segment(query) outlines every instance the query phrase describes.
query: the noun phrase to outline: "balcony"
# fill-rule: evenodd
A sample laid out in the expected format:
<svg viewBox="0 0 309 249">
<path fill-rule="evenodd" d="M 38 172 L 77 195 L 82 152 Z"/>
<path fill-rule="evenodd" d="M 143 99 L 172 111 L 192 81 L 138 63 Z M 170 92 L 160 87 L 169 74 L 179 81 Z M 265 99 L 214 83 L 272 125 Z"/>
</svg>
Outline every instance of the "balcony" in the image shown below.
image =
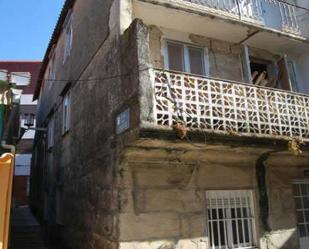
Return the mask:
<svg viewBox="0 0 309 249">
<path fill-rule="evenodd" d="M 241 21 L 259 25 L 264 27 L 282 32 L 289 33 L 294 35 L 308 38 L 308 33 L 307 26 L 309 14 L 305 8 L 298 7 L 276 0 L 178 0 L 191 7 L 218 15 L 235 19 Z"/>
<path fill-rule="evenodd" d="M 154 112 L 156 124 L 162 126 L 171 126 L 180 120 L 184 122 L 188 128 L 211 132 L 232 135 L 239 135 L 253 137 L 273 138 L 289 140 L 292 138 L 299 139 L 305 142 L 309 140 L 309 96 L 282 90 L 256 86 L 248 84 L 227 81 L 156 69 L 155 68 L 153 84 L 155 95 L 155 104 Z"/>
</svg>

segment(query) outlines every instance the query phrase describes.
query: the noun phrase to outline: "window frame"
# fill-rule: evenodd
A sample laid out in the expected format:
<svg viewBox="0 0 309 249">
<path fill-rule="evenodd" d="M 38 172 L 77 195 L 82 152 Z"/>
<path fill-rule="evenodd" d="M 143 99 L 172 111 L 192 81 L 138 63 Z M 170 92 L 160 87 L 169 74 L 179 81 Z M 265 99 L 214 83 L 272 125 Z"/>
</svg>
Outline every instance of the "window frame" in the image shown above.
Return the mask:
<svg viewBox="0 0 309 249">
<path fill-rule="evenodd" d="M 10 72 L 10 82 L 14 83 L 17 85 L 15 86 L 25 87 L 31 84 L 31 79 L 32 77 L 31 72 L 25 72 L 27 71 L 20 72 L 22 71 L 18 72 L 14 71 L 15 72 Z M 19 78 L 18 77 L 22 79 L 27 79 L 27 83 L 25 85 L 24 83 L 20 84 L 21 83 L 15 82 L 13 81 L 14 77 L 15 77 Z"/>
<path fill-rule="evenodd" d="M 71 96 L 69 91 L 64 95 L 63 100 L 62 117 L 62 133 L 63 135 L 67 133 L 70 129 L 70 116 L 71 102 Z"/>
<path fill-rule="evenodd" d="M 251 236 L 249 234 L 249 238 L 251 237 L 252 243 L 251 245 L 242 244 L 238 242 L 239 244 L 234 247 L 232 248 L 256 248 L 258 243 L 257 236 L 258 238 L 258 228 L 256 224 L 258 224 L 257 217 L 257 210 L 255 205 L 256 199 L 255 201 L 254 190 L 250 189 L 236 189 L 230 190 L 206 190 L 205 195 L 206 225 L 206 231 L 208 238 L 208 244 L 209 248 L 220 249 L 226 248 L 226 245 L 217 246 L 212 244 L 211 235 L 211 229 L 210 225 L 211 221 L 214 222 L 209 217 L 209 213 L 208 211 L 213 209 L 220 210 L 216 207 L 209 209 L 209 196 L 211 196 L 215 193 L 217 193 L 216 205 L 218 202 L 218 197 L 228 198 L 232 199 L 232 194 L 234 199 L 240 196 L 249 198 L 249 212 L 251 209 L 251 215 L 247 216 L 251 218 L 245 218 L 247 220 L 251 219 L 251 232 Z M 230 242 L 234 246 L 233 242 L 233 230 L 232 225 L 231 218 L 226 217 L 223 219 L 218 219 L 225 222 L 224 229 L 226 230 L 223 235 L 227 237 L 224 241 L 228 243 L 228 249 L 231 245 Z M 228 197 L 226 197 L 225 193 L 233 193 Z M 231 211 L 233 207 L 230 204 L 229 208 Z M 240 204 L 241 209 L 246 208 Z M 228 207 L 224 206 L 224 209 L 227 209 Z M 238 223 L 236 226 L 238 230 Z M 235 219 L 238 219 L 237 215 Z M 244 218 L 240 218 L 240 220 L 244 219 Z M 218 235 L 218 241 L 220 238 Z M 217 215 L 219 214 L 217 210 Z M 243 211 L 240 212 L 243 214 Z M 250 222 L 247 224 L 250 225 Z M 235 207 L 237 207 L 235 203 Z M 244 227 L 242 230 L 244 231 Z"/>
<path fill-rule="evenodd" d="M 73 36 L 73 29 L 72 20 L 73 18 L 72 11 L 71 9 L 68 13 L 63 26 L 64 39 L 63 54 L 63 64 L 65 64 L 65 63 L 70 56 L 72 48 Z"/>
<path fill-rule="evenodd" d="M 300 184 L 301 185 L 309 185 L 309 178 L 304 178 L 302 179 L 296 179 L 291 182 L 291 187 L 293 192 L 294 206 L 294 212 L 297 229 L 299 240 L 309 240 L 309 229 L 308 231 L 307 226 L 309 223 L 305 220 L 304 222 L 300 223 L 297 218 L 297 213 L 300 212 L 302 213 L 303 217 L 305 217 L 305 213 L 307 210 L 308 209 L 304 207 L 304 204 L 303 199 L 308 195 L 303 195 L 302 191 L 298 192 L 300 193 L 300 195 L 296 195 L 294 189 L 295 186 L 298 186 L 298 188 L 301 188 Z M 305 227 L 306 235 L 304 236 L 302 236 L 299 228 L 300 225 L 304 225 Z M 297 198 L 302 200 L 301 201 L 302 206 L 301 208 L 297 208 L 296 201 Z"/>
<path fill-rule="evenodd" d="M 8 75 L 9 74 L 8 70 L 5 69 L 1 69 L 0 67 L 0 80 L 7 82 L 9 78 Z M 3 79 L 1 79 L 1 75 L 2 76 L 5 75 Z"/>
<path fill-rule="evenodd" d="M 178 72 L 182 72 L 201 76 L 209 76 L 209 63 L 208 48 L 205 46 L 201 46 L 194 44 L 175 40 L 169 39 L 164 39 L 163 43 L 164 43 L 163 51 L 164 63 L 164 67 L 168 70 L 175 71 L 169 68 L 169 62 L 168 43 L 172 44 L 179 45 L 183 47 L 183 55 L 182 55 L 184 62 L 183 60 L 184 65 L 183 66 L 184 70 Z M 202 67 L 204 72 L 203 73 L 205 74 L 197 74 L 191 73 L 190 56 L 189 52 L 189 48 L 194 48 L 203 50 L 202 51 Z"/>
</svg>

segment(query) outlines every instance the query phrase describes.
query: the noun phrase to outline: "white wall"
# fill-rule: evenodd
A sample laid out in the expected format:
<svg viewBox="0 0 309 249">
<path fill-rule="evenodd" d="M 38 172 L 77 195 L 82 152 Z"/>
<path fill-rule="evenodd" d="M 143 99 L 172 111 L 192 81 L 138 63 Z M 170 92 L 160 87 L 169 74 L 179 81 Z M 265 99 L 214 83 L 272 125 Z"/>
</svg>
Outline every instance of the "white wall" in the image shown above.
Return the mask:
<svg viewBox="0 0 309 249">
<path fill-rule="evenodd" d="M 31 94 L 22 94 L 21 96 L 21 100 L 20 104 L 23 105 L 36 105 L 37 103 L 37 101 L 32 101 L 33 97 L 33 95 Z"/>
<path fill-rule="evenodd" d="M 16 154 L 15 165 L 15 175 L 18 176 L 28 176 L 30 175 L 30 171 L 31 159 L 32 155 L 30 154 Z"/>
</svg>

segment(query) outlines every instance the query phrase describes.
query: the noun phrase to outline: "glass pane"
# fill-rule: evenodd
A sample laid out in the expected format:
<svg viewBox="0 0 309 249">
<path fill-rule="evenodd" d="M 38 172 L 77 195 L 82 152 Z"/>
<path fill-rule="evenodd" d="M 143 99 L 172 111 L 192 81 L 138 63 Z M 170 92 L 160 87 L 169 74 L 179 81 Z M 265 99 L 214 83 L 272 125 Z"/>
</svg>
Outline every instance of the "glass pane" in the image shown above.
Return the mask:
<svg viewBox="0 0 309 249">
<path fill-rule="evenodd" d="M 301 194 L 304 196 L 308 195 L 307 187 L 306 184 L 302 184 L 300 185 L 301 187 Z"/>
<path fill-rule="evenodd" d="M 293 184 L 293 190 L 294 196 L 300 196 L 300 194 L 299 185 L 297 184 Z"/>
<path fill-rule="evenodd" d="M 248 218 L 249 216 L 247 210 L 247 208 L 243 208 L 243 216 L 244 218 Z"/>
<path fill-rule="evenodd" d="M 297 211 L 297 222 L 300 223 L 304 223 L 304 221 L 303 212 L 301 211 Z"/>
<path fill-rule="evenodd" d="M 307 196 L 303 198 L 304 208 L 309 208 L 309 197 Z"/>
<path fill-rule="evenodd" d="M 30 82 L 31 74 L 28 72 L 12 72 L 11 75 L 11 82 L 16 83 L 16 85 L 28 85 Z"/>
<path fill-rule="evenodd" d="M 5 81 L 7 81 L 7 72 L 8 74 L 7 70 L 1 69 L 0 69 L 0 80 Z"/>
<path fill-rule="evenodd" d="M 233 219 L 232 224 L 232 230 L 233 240 L 233 244 L 237 245 L 238 244 L 237 237 L 237 228 L 236 223 Z"/>
<path fill-rule="evenodd" d="M 306 230 L 305 225 L 298 225 L 299 233 L 300 237 L 305 237 L 306 235 Z"/>
<path fill-rule="evenodd" d="M 242 221 L 240 220 L 238 220 L 238 227 L 239 241 L 242 245 L 244 242 L 243 230 Z"/>
<path fill-rule="evenodd" d="M 220 237 L 221 245 L 225 245 L 225 237 L 224 226 L 224 222 L 221 221 L 220 224 Z"/>
<path fill-rule="evenodd" d="M 199 48 L 189 47 L 189 56 L 191 73 L 196 74 L 204 75 L 205 73 L 203 59 L 203 49 Z"/>
<path fill-rule="evenodd" d="M 297 198 L 295 198 L 295 203 L 296 209 L 302 209 L 302 205 L 301 198 L 299 197 Z"/>
<path fill-rule="evenodd" d="M 249 227 L 248 220 L 244 220 L 244 224 L 245 236 L 245 242 L 248 243 L 250 242 L 249 231 Z"/>
<path fill-rule="evenodd" d="M 213 228 L 213 236 L 212 236 L 214 241 L 211 243 L 214 244 L 215 246 L 219 245 L 219 238 L 218 234 L 219 236 L 218 226 L 217 222 L 212 222 L 212 224 L 211 224 Z"/>
<path fill-rule="evenodd" d="M 178 44 L 172 43 L 168 43 L 168 55 L 169 69 L 172 70 L 180 71 L 184 71 L 183 54 L 183 46 Z"/>
<path fill-rule="evenodd" d="M 241 208 L 237 208 L 237 216 L 238 218 L 242 217 L 241 210 Z"/>
<path fill-rule="evenodd" d="M 308 224 L 309 222 L 309 210 L 305 211 L 305 220 Z"/>
</svg>

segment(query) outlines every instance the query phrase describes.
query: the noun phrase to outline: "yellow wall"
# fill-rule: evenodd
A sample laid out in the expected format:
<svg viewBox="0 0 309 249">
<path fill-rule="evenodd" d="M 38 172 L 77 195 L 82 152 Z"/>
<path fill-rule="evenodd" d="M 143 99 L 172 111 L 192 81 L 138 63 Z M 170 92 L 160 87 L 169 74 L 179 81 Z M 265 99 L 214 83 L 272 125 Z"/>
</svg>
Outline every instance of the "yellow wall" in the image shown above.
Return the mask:
<svg viewBox="0 0 309 249">
<path fill-rule="evenodd" d="M 0 159 L 0 249 L 7 249 L 8 245 L 9 220 L 10 220 L 11 197 L 12 191 L 12 185 L 14 166 L 13 168 L 14 162 L 14 156 L 11 154 L 3 154 L 1 158 Z"/>
</svg>

